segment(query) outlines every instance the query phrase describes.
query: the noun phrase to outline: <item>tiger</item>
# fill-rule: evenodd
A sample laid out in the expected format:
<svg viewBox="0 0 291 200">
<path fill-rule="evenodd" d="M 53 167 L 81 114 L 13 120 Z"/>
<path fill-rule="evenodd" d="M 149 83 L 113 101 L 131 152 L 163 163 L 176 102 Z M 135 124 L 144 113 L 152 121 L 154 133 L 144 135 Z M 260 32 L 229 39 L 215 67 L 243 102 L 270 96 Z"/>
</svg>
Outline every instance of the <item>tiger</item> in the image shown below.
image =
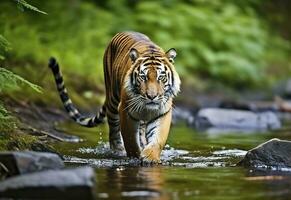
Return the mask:
<svg viewBox="0 0 291 200">
<path fill-rule="evenodd" d="M 151 41 L 149 37 L 141 33 L 135 32 L 119 32 L 111 40 L 105 51 L 103 59 L 104 78 L 106 95 L 105 101 L 99 112 L 94 117 L 87 117 L 81 114 L 72 102 L 66 89 L 59 65 L 55 58 L 50 58 L 48 66 L 52 70 L 60 97 L 65 109 L 73 120 L 82 126 L 89 127 L 94 127 L 103 122 L 106 116 L 109 127 L 109 138 L 110 148 L 115 152 L 136 158 L 151 162 L 160 162 L 160 158 L 161 152 L 165 145 L 168 137 L 171 123 L 174 97 L 179 93 L 181 81 L 178 74 L 175 69 L 174 63 L 177 53 L 175 49 L 171 48 L 166 52 L 160 47 Z"/>
</svg>

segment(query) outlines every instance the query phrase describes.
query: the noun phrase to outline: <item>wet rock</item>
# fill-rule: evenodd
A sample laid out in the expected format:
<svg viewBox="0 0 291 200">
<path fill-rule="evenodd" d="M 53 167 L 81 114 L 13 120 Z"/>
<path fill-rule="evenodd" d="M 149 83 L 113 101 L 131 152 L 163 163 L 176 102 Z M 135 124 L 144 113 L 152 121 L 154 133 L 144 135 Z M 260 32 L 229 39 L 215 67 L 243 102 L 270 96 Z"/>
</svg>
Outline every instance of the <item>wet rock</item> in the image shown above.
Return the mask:
<svg viewBox="0 0 291 200">
<path fill-rule="evenodd" d="M 60 170 L 51 170 L 40 172 L 36 172 L 31 174 L 27 174 L 9 178 L 4 181 L 0 182 L 0 197 L 10 198 L 33 199 L 93 199 L 94 195 L 95 175 L 93 169 L 89 167 L 81 167 L 83 168 Z"/>
<path fill-rule="evenodd" d="M 57 154 L 49 153 L 37 152 L 29 151 L 25 151 L 23 152 L 0 152 L 0 161 L 2 168 L 6 168 L 8 172 L 7 171 L 7 176 L 11 176 L 20 174 L 24 174 L 39 171 L 50 169 L 59 169 L 64 167 L 64 164 L 62 160 Z"/>
<path fill-rule="evenodd" d="M 243 160 L 237 164 L 243 166 L 248 167 L 256 167 L 269 166 L 283 168 L 283 167 L 290 168 L 291 166 L 291 141 L 282 140 L 276 139 L 272 139 L 250 150 L 243 159 Z"/>
<path fill-rule="evenodd" d="M 279 119 L 275 113 L 269 111 L 265 112 L 257 113 L 249 111 L 245 111 L 229 109 L 211 108 L 207 108 L 205 109 L 201 109 L 198 113 L 195 120 L 195 124 L 197 128 L 206 128 L 211 127 L 226 128 L 249 129 L 277 129 L 281 127 L 281 123 Z"/>
<path fill-rule="evenodd" d="M 194 123 L 194 119 L 195 119 L 193 112 L 186 108 L 180 107 L 175 107 L 175 109 L 173 109 L 172 118 L 172 123 L 175 124 L 179 122 L 187 122 L 185 123 L 190 124 Z"/>
</svg>

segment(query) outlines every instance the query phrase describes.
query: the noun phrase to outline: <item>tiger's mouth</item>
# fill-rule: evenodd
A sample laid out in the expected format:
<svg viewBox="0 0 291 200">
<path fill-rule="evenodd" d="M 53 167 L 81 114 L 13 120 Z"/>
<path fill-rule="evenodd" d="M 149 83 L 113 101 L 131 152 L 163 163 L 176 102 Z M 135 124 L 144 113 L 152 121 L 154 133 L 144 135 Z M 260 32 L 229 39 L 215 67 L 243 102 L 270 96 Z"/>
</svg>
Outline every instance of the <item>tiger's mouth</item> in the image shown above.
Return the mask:
<svg viewBox="0 0 291 200">
<path fill-rule="evenodd" d="M 155 101 L 150 101 L 145 104 L 147 105 L 159 105 L 159 102 Z"/>
<path fill-rule="evenodd" d="M 149 101 L 145 103 L 146 108 L 149 109 L 159 109 L 160 105 L 160 102 L 158 101 Z"/>
</svg>

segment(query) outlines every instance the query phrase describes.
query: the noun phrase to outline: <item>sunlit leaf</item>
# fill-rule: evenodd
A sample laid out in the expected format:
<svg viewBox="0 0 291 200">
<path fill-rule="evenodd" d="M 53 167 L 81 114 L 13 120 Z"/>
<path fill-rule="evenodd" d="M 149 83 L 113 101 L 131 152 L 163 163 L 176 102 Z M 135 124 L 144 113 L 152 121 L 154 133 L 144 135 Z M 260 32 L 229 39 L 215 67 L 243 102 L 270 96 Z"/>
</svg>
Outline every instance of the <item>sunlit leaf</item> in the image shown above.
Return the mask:
<svg viewBox="0 0 291 200">
<path fill-rule="evenodd" d="M 35 12 L 39 12 L 40 13 L 48 15 L 47 14 L 47 13 L 38 9 L 38 8 L 29 4 L 24 0 L 15 0 L 17 3 L 18 8 L 22 11 L 24 11 L 24 8 L 35 11 Z"/>
<path fill-rule="evenodd" d="M 0 67 L 0 92 L 5 92 L 13 90 L 20 89 L 20 86 L 27 86 L 37 92 L 41 92 L 42 91 L 41 87 L 38 86 L 30 82 L 8 70 Z"/>
</svg>

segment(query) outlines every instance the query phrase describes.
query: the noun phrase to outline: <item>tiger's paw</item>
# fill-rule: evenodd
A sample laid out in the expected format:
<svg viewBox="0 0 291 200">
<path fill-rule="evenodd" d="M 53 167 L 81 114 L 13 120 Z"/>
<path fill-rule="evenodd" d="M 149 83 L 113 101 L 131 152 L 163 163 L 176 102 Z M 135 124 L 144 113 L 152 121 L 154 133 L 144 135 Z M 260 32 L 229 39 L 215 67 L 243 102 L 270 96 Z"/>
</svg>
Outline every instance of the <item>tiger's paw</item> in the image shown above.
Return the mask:
<svg viewBox="0 0 291 200">
<path fill-rule="evenodd" d="M 141 155 L 142 163 L 155 164 L 161 163 L 160 158 L 160 154 L 161 150 L 159 148 L 152 145 L 146 147 L 142 150 Z"/>
<path fill-rule="evenodd" d="M 114 150 L 112 150 L 112 152 L 113 156 L 118 157 L 126 157 L 127 156 L 126 151 Z"/>
<path fill-rule="evenodd" d="M 122 146 L 124 145 L 113 145 L 115 146 L 111 146 L 111 150 L 113 155 L 119 157 L 126 157 L 126 155 L 127 155 L 124 147 Z"/>
</svg>

